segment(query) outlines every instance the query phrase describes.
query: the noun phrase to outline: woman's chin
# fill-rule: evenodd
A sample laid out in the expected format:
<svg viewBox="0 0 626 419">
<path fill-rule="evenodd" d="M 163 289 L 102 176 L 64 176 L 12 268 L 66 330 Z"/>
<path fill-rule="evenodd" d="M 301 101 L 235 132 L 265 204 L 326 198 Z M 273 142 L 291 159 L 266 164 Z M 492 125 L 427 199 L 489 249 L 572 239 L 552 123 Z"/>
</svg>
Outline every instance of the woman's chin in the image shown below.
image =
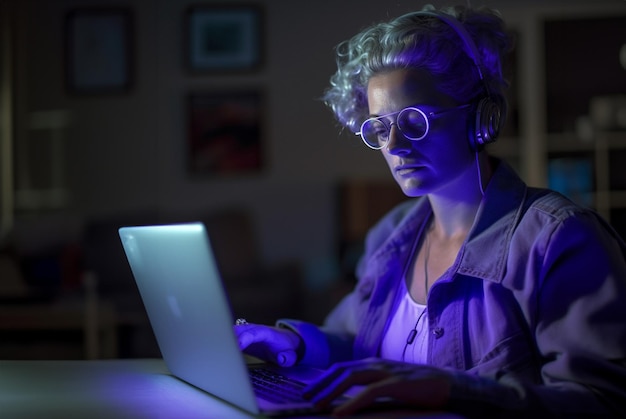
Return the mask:
<svg viewBox="0 0 626 419">
<path fill-rule="evenodd" d="M 426 193 L 421 182 L 417 179 L 396 179 L 398 184 L 405 195 L 409 197 L 417 197 L 425 195 Z"/>
</svg>

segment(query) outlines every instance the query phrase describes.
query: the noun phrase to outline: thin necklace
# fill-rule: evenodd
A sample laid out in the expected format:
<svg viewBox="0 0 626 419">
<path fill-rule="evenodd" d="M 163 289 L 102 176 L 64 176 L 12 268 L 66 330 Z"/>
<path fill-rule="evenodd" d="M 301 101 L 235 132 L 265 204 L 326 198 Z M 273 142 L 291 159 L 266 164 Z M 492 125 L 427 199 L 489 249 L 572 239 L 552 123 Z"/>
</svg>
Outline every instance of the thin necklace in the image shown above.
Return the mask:
<svg viewBox="0 0 626 419">
<path fill-rule="evenodd" d="M 429 288 L 429 281 L 428 266 L 430 254 L 430 229 L 426 233 L 425 242 L 425 246 L 424 269 L 424 298 L 426 303 L 427 303 Z"/>
</svg>

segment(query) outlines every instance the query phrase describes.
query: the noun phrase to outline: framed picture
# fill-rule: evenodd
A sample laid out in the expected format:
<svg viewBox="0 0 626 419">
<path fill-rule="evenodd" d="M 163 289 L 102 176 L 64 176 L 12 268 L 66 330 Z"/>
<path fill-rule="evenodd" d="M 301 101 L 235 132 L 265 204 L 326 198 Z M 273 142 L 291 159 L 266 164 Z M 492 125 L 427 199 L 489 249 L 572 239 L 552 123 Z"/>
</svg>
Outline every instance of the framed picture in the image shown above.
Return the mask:
<svg viewBox="0 0 626 419">
<path fill-rule="evenodd" d="M 263 127 L 262 102 L 264 97 L 260 91 L 252 90 L 232 91 L 190 94 L 189 99 L 188 163 L 189 171 L 193 174 L 239 174 L 261 171 L 263 164 L 263 145 L 262 141 Z"/>
<path fill-rule="evenodd" d="M 81 8 L 72 10 L 67 14 L 65 24 L 66 66 L 66 79 L 68 90 L 73 93 L 95 94 L 100 93 L 121 93 L 129 90 L 132 83 L 132 15 L 130 9 L 110 8 Z"/>
<path fill-rule="evenodd" d="M 262 15 L 260 7 L 243 5 L 203 5 L 191 7 L 186 14 L 187 39 L 186 46 L 188 67 L 193 72 L 245 70 L 252 70 L 261 66 L 262 56 Z"/>
</svg>

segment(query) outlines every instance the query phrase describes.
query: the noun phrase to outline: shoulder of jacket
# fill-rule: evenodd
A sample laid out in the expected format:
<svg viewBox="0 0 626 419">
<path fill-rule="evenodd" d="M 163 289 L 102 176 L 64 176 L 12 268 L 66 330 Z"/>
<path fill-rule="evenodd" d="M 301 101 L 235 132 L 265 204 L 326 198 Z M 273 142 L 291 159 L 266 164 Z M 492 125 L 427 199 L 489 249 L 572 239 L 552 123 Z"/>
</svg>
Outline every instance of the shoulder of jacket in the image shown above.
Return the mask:
<svg viewBox="0 0 626 419">
<path fill-rule="evenodd" d="M 567 197 L 556 191 L 544 188 L 528 187 L 527 194 L 525 202 L 528 210 L 530 209 L 540 211 L 558 219 L 566 218 L 574 214 L 589 213 L 593 211 L 578 204 L 577 204 Z"/>
</svg>

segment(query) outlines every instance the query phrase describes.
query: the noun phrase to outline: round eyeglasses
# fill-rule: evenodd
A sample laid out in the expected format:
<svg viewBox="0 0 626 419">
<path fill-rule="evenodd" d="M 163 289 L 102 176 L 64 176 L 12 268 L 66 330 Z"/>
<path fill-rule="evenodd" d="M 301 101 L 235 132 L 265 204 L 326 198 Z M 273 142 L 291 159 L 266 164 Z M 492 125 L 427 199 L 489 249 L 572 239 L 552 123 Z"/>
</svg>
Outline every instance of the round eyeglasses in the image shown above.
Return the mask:
<svg viewBox="0 0 626 419">
<path fill-rule="evenodd" d="M 453 108 L 449 108 L 438 112 L 430 112 L 426 113 L 420 109 L 414 106 L 407 107 L 399 111 L 376 117 L 369 118 L 362 123 L 360 131 L 354 134 L 359 135 L 368 147 L 376 150 L 384 148 L 388 144 L 391 127 L 395 124 L 404 137 L 413 141 L 419 141 L 426 137 L 429 131 L 430 123 L 430 119 L 451 111 L 469 107 L 472 104 L 465 104 Z M 395 115 L 395 122 L 388 121 Z"/>
</svg>

